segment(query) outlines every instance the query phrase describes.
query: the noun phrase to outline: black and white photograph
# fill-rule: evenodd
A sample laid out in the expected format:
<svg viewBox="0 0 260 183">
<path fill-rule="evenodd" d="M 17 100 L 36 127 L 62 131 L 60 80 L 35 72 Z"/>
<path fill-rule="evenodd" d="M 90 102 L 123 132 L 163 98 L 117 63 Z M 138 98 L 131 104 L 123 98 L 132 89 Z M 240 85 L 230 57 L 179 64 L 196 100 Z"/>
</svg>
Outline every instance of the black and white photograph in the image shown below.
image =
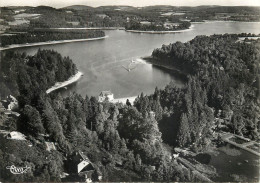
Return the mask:
<svg viewBox="0 0 260 183">
<path fill-rule="evenodd" d="M 22 0 L 0 0 L 0 183 L 13 182 L 176 182 L 247 182 L 258 183 L 260 175 L 260 0 Z"/>
</svg>

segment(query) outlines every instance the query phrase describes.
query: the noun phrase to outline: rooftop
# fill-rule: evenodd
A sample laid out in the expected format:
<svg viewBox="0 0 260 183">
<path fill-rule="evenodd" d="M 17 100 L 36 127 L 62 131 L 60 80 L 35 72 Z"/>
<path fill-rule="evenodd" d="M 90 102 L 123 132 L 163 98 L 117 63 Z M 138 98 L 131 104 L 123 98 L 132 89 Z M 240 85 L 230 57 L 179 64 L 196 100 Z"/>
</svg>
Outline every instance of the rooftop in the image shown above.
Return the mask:
<svg viewBox="0 0 260 183">
<path fill-rule="evenodd" d="M 100 94 L 100 96 L 105 96 L 114 94 L 110 91 L 102 91 Z"/>
</svg>

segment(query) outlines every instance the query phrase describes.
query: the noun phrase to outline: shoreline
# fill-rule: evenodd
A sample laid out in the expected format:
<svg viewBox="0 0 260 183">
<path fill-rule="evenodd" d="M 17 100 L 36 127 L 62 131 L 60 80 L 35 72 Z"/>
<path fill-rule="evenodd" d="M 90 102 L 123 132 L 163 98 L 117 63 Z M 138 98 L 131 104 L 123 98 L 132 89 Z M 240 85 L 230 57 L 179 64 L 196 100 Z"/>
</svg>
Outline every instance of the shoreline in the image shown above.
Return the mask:
<svg viewBox="0 0 260 183">
<path fill-rule="evenodd" d="M 123 30 L 126 28 L 122 27 L 73 27 L 75 28 L 71 27 L 71 28 L 69 27 L 65 28 L 67 27 L 64 27 L 60 28 L 48 28 L 54 30 L 56 29 L 61 30 L 74 30 L 72 29 L 77 30 Z"/>
<path fill-rule="evenodd" d="M 47 95 L 48 94 L 56 90 L 69 85 L 73 83 L 78 81 L 81 77 L 83 74 L 82 72 L 78 71 L 77 73 L 69 78 L 68 79 L 68 80 L 61 82 L 56 82 L 55 85 L 50 88 L 46 90 Z"/>
<path fill-rule="evenodd" d="M 193 29 L 194 25 L 191 25 L 190 28 L 181 30 L 169 31 L 148 31 L 134 30 L 125 30 L 126 32 L 139 33 L 155 34 L 165 34 L 174 33 L 178 33 L 190 31 Z"/>
<path fill-rule="evenodd" d="M 188 74 L 180 70 L 173 66 L 162 63 L 158 63 L 154 61 L 157 59 L 155 59 L 150 56 L 146 57 L 142 57 L 142 59 L 146 61 L 146 62 L 158 67 L 159 67 L 172 71 L 177 72 L 174 74 L 178 74 L 178 75 L 187 77 Z"/>
<path fill-rule="evenodd" d="M 204 20 L 204 23 L 212 23 L 217 22 L 221 23 L 230 22 L 234 22 L 249 23 L 260 23 L 260 21 L 242 21 L 228 20 L 224 21 L 226 20 Z"/>
<path fill-rule="evenodd" d="M 100 40 L 107 38 L 108 38 L 108 36 L 104 36 L 104 37 L 91 38 L 81 39 L 64 40 L 55 41 L 41 42 L 33 43 L 17 44 L 10 45 L 6 47 L 0 47 L 0 51 L 12 49 L 17 48 L 25 47 L 29 47 L 45 45 L 50 45 L 66 43 L 77 42 L 89 41 Z"/>
</svg>

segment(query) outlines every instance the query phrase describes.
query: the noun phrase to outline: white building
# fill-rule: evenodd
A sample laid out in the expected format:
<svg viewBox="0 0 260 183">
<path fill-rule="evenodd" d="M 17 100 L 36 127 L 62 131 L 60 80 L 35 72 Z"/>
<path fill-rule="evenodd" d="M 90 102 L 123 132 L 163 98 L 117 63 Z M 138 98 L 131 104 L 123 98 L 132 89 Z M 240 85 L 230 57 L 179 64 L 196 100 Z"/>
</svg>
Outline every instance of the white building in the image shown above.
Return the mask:
<svg viewBox="0 0 260 183">
<path fill-rule="evenodd" d="M 2 100 L 1 102 L 4 107 L 8 110 L 10 111 L 17 107 L 18 107 L 18 102 L 16 98 L 11 95 L 10 95 L 5 99 L 7 100 Z"/>
<path fill-rule="evenodd" d="M 16 131 L 13 131 L 8 134 L 6 136 L 7 139 L 18 140 L 26 140 L 26 136 L 25 135 L 21 133 Z"/>
<path fill-rule="evenodd" d="M 45 142 L 46 146 L 46 150 L 50 152 L 52 150 L 56 150 L 56 147 L 54 143 L 52 142 Z"/>
<path fill-rule="evenodd" d="M 113 93 L 112 93 L 109 91 L 102 91 L 99 96 L 98 101 L 101 102 L 106 101 L 104 100 L 110 101 L 114 100 L 114 96 Z"/>
</svg>

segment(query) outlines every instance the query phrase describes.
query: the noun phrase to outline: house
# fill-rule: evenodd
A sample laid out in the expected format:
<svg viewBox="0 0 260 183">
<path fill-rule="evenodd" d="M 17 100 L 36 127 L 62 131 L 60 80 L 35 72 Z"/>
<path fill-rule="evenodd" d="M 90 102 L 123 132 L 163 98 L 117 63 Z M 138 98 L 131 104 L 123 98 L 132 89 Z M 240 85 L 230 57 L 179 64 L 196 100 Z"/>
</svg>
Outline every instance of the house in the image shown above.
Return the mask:
<svg viewBox="0 0 260 183">
<path fill-rule="evenodd" d="M 114 100 L 114 94 L 109 91 L 102 91 L 99 96 L 98 101 L 100 102 L 107 101 L 105 100 L 110 101 Z"/>
<path fill-rule="evenodd" d="M 9 117 L 19 117 L 20 115 L 19 113 L 12 111 L 12 110 L 18 106 L 18 102 L 16 98 L 11 95 L 10 95 L 5 99 L 7 100 L 1 100 L 0 103 L 0 113 L 3 113 Z"/>
<path fill-rule="evenodd" d="M 96 16 L 97 16 L 104 19 L 104 18 L 109 17 L 105 14 L 96 14 Z"/>
<path fill-rule="evenodd" d="M 69 165 L 70 163 L 69 172 L 73 173 L 77 173 L 77 174 L 84 170 L 94 170 L 94 169 L 90 161 L 87 156 L 82 153 L 84 152 L 78 151 L 74 153 L 68 158 Z"/>
<path fill-rule="evenodd" d="M 5 113 L 4 114 L 8 116 L 9 117 L 18 117 L 21 115 L 17 112 L 7 110 L 3 112 Z"/>
<path fill-rule="evenodd" d="M 69 177 L 69 174 L 65 172 L 63 172 L 60 174 L 60 178 L 63 179 L 67 177 L 68 175 Z"/>
<path fill-rule="evenodd" d="M 18 14 L 25 11 L 25 9 L 18 9 L 13 12 L 16 14 Z"/>
<path fill-rule="evenodd" d="M 86 155 L 81 151 L 77 151 L 68 157 L 65 163 L 65 168 L 69 175 L 70 176 L 67 176 L 65 181 L 81 181 L 88 182 L 97 181 L 102 179 L 102 176 L 100 172 L 97 167 L 93 167 L 96 165 L 93 165 Z"/>
<path fill-rule="evenodd" d="M 6 109 L 3 105 L 1 101 L 0 103 L 0 113 L 6 111 Z"/>
<path fill-rule="evenodd" d="M 46 148 L 46 150 L 50 152 L 52 150 L 56 150 L 56 147 L 54 143 L 52 142 L 45 142 Z"/>
<path fill-rule="evenodd" d="M 173 157 L 175 160 L 178 156 L 179 158 L 179 153 L 175 153 L 177 154 L 173 154 Z"/>
<path fill-rule="evenodd" d="M 165 22 L 163 25 L 166 29 L 170 29 L 179 27 L 180 24 L 178 23 Z"/>
<path fill-rule="evenodd" d="M 143 25 L 151 25 L 151 22 L 147 21 L 141 21 L 140 24 Z"/>
<path fill-rule="evenodd" d="M 156 118 L 155 117 L 155 112 L 151 111 L 149 113 L 150 117 Z"/>
<path fill-rule="evenodd" d="M 18 106 L 18 102 L 16 98 L 11 95 L 9 95 L 6 100 L 2 100 L 2 105 L 8 110 L 12 110 L 16 107 Z"/>
<path fill-rule="evenodd" d="M 73 24 L 71 25 L 76 26 L 80 24 L 80 22 L 76 21 L 69 21 L 66 23 Z"/>
<path fill-rule="evenodd" d="M 16 131 L 13 131 L 9 133 L 5 136 L 7 139 L 16 140 L 26 140 L 26 136 L 25 135 L 21 133 Z"/>
</svg>

